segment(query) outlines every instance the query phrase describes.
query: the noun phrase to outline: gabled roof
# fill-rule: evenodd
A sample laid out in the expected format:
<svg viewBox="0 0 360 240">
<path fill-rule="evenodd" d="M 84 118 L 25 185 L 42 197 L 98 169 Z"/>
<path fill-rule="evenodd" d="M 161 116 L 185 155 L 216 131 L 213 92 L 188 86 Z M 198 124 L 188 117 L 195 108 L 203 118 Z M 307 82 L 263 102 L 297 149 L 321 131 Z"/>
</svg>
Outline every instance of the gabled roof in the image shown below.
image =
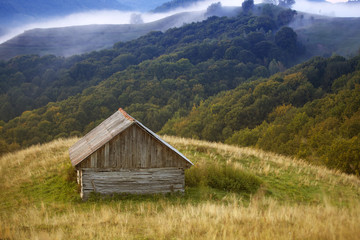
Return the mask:
<svg viewBox="0 0 360 240">
<path fill-rule="evenodd" d="M 69 152 L 71 162 L 74 167 L 104 145 L 117 135 L 125 130 L 132 125 L 136 124 L 155 138 L 173 151 L 186 161 L 193 165 L 193 163 L 182 154 L 179 151 L 163 140 L 156 134 L 142 124 L 138 121 L 129 115 L 121 108 L 88 133 L 82 138 L 72 146 L 70 147 Z"/>
</svg>

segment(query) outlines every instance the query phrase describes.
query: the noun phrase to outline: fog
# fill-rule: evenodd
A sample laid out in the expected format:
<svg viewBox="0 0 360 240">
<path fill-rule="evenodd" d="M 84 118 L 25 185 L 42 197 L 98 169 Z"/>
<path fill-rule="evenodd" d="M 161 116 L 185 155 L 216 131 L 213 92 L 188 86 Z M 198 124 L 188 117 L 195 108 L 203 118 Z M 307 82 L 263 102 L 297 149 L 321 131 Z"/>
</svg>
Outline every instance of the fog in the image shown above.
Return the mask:
<svg viewBox="0 0 360 240">
<path fill-rule="evenodd" d="M 242 2 L 241 0 L 237 1 L 231 0 L 207 0 L 192 5 L 186 8 L 180 8 L 166 13 L 134 12 L 126 12 L 113 10 L 111 11 L 92 11 L 74 14 L 59 18 L 45 19 L 40 20 L 29 23 L 25 23 L 21 26 L 13 29 L 5 35 L 0 37 L 0 44 L 27 30 L 38 28 L 53 28 L 79 25 L 102 24 L 129 24 L 132 15 L 137 14 L 137 15 L 141 14 L 141 18 L 144 23 L 152 22 L 177 13 L 185 11 L 193 11 L 206 10 L 207 7 L 213 3 L 221 2 L 222 6 L 241 6 Z M 327 2 L 309 2 L 302 0 L 297 0 L 293 7 L 294 10 L 334 17 L 360 17 L 360 9 L 359 5 L 339 4 L 334 4 Z M 261 0 L 255 0 L 255 4 L 263 2 Z"/>
<path fill-rule="evenodd" d="M 291 7 L 294 9 L 298 11 L 304 12 L 321 15 L 333 17 L 360 17 L 360 4 L 335 3 L 325 2 L 310 2 L 302 0 L 297 0 L 295 4 Z"/>
<path fill-rule="evenodd" d="M 14 28 L 9 31 L 4 35 L 0 37 L 0 43 L 2 43 L 24 32 L 24 31 L 36 28 L 53 28 L 73 26 L 87 25 L 96 24 L 129 24 L 132 14 L 141 14 L 141 17 L 144 23 L 155 21 L 165 17 L 170 16 L 177 13 L 187 11 L 195 11 L 206 10 L 207 7 L 213 3 L 219 2 L 219 0 L 208 0 L 206 1 L 202 1 L 199 3 L 194 4 L 186 8 L 180 8 L 169 12 L 163 13 L 139 12 L 127 12 L 115 10 L 92 11 L 80 13 L 73 14 L 63 17 L 51 18 L 34 21 L 30 23 L 25 23 L 19 27 Z M 242 1 L 236 1 L 236 3 L 232 0 L 221 0 L 222 6 L 241 6 Z M 261 1 L 256 0 L 255 3 L 260 3 Z"/>
<path fill-rule="evenodd" d="M 96 24 L 129 24 L 132 14 L 140 14 L 144 22 L 151 22 L 165 17 L 171 15 L 171 13 L 156 14 L 135 12 L 126 12 L 115 10 L 103 10 L 101 11 L 92 11 L 80 13 L 72 14 L 64 17 L 60 17 L 47 19 L 38 20 L 31 23 L 26 23 L 19 27 L 14 28 L 5 35 L 0 37 L 0 43 L 2 43 L 24 32 L 24 31 L 36 28 L 55 28 L 72 26 L 76 26 Z"/>
</svg>

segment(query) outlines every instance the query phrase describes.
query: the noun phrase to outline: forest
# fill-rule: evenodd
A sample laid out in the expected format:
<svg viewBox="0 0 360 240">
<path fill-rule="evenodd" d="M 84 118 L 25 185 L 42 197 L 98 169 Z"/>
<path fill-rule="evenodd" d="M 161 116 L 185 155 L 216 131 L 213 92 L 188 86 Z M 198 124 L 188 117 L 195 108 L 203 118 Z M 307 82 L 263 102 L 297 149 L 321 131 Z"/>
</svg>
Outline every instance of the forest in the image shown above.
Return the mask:
<svg viewBox="0 0 360 240">
<path fill-rule="evenodd" d="M 175 135 L 224 142 L 242 146 L 252 146 L 284 154 L 300 157 L 316 164 L 321 164 L 350 173 L 359 174 L 360 166 L 359 145 L 359 105 L 360 57 L 346 59 L 337 55 L 327 59 L 318 57 L 299 64 L 306 50 L 298 40 L 295 31 L 286 25 L 297 15 L 295 11 L 267 4 L 256 7 L 255 15 L 251 11 L 241 12 L 235 17 L 211 17 L 202 22 L 189 24 L 163 32 L 152 32 L 133 41 L 116 43 L 113 48 L 67 58 L 35 55 L 19 56 L 5 62 L 0 62 L 0 134 L 0 154 L 35 144 L 47 142 L 53 139 L 85 134 L 120 107 L 151 129 L 162 134 Z"/>
<path fill-rule="evenodd" d="M 173 63 L 183 58 L 187 59 L 194 65 L 211 60 L 215 62 L 224 60 L 228 61 L 235 60 L 234 63 L 253 64 L 249 69 L 250 73 L 254 67 L 263 66 L 267 67 L 271 60 L 281 61 L 285 65 L 290 65 L 296 63 L 296 53 L 302 50 L 297 44 L 293 31 L 289 28 L 279 29 L 290 21 L 296 12 L 289 10 L 283 10 L 271 5 L 265 5 L 262 9 L 263 14 L 259 16 L 249 15 L 240 15 L 235 18 L 224 18 L 213 17 L 204 22 L 189 24 L 181 28 L 171 29 L 164 33 L 160 32 L 152 32 L 147 35 L 133 41 L 116 43 L 112 49 L 81 55 L 76 55 L 70 58 L 56 57 L 51 55 L 40 57 L 36 55 L 18 56 L 6 62 L 0 62 L 0 99 L 3 104 L 0 108 L 0 120 L 8 121 L 26 111 L 44 106 L 49 102 L 60 101 L 77 94 L 88 87 L 96 85 L 116 73 L 124 70 L 131 65 L 137 65 L 146 60 L 163 61 L 155 58 L 161 57 L 171 57 L 167 62 Z M 285 15 L 288 19 L 284 20 Z"/>
<path fill-rule="evenodd" d="M 236 89 L 220 93 L 216 96 L 210 98 L 199 105 L 193 107 L 189 115 L 184 117 L 175 117 L 167 122 L 161 131 L 162 134 L 166 134 L 217 141 L 243 146 L 253 146 L 266 150 L 305 159 L 315 164 L 323 164 L 331 168 L 339 169 L 345 172 L 359 175 L 360 165 L 360 56 L 348 60 L 339 56 L 334 56 L 328 59 L 320 58 L 313 59 L 270 77 L 240 84 Z"/>
<path fill-rule="evenodd" d="M 36 55 L 19 56 L 0 64 L 1 88 L 0 100 L 3 104 L 0 109 L 4 138 L 7 144 L 17 143 L 23 146 L 49 140 L 47 136 L 68 135 L 74 130 L 83 133 L 93 126 L 94 122 L 100 120 L 119 106 L 124 107 L 156 131 L 160 130 L 165 121 L 176 112 L 187 112 L 193 104 L 197 104 L 202 100 L 221 91 L 235 88 L 239 83 L 252 77 L 269 76 L 271 72 L 278 71 L 293 62 L 302 47 L 297 45 L 296 36 L 291 28 L 283 27 L 282 15 L 287 14 L 293 15 L 292 10 L 284 10 L 268 4 L 263 10 L 264 14 L 260 16 L 242 14 L 234 18 L 225 18 L 211 17 L 207 21 L 185 25 L 184 27 L 171 29 L 166 32 L 152 32 L 145 36 L 129 42 L 118 42 L 112 49 L 66 58 L 51 56 L 40 57 Z M 65 126 L 51 133 L 33 127 L 41 119 L 60 126 L 63 121 L 78 122 L 69 129 Z M 25 115 L 34 109 L 38 109 L 30 113 L 35 115 L 31 123 L 31 130 L 38 134 L 11 134 L 13 126 L 20 131 L 22 126 L 17 124 L 18 120 L 27 121 Z M 54 108 L 59 108 L 61 119 L 44 118 L 43 114 L 51 115 Z M 158 120 L 145 118 L 146 114 Z M 68 104 L 75 101 L 79 104 Z M 294 38 L 288 39 L 288 34 Z"/>
</svg>

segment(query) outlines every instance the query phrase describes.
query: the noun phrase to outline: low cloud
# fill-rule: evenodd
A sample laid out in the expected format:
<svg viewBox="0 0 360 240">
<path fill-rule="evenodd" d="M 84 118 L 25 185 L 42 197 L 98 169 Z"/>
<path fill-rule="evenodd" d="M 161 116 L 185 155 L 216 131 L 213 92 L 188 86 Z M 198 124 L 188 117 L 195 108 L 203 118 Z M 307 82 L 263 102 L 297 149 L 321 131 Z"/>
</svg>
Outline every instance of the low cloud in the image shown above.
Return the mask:
<svg viewBox="0 0 360 240">
<path fill-rule="evenodd" d="M 0 44 L 22 33 L 27 30 L 38 28 L 56 28 L 74 26 L 88 25 L 97 24 L 130 24 L 131 17 L 135 14 L 140 14 L 144 22 L 152 22 L 170 15 L 171 14 L 154 14 L 134 12 L 128 12 L 113 10 L 105 10 L 101 11 L 92 11 L 80 13 L 73 14 L 63 17 L 43 19 L 29 23 L 24 23 L 22 26 L 14 28 L 5 35 L 0 37 Z"/>
<path fill-rule="evenodd" d="M 297 0 L 295 4 L 293 5 L 293 9 L 294 9 L 298 11 L 304 12 L 321 15 L 332 17 L 360 17 L 360 5 L 358 4 L 339 3 L 321 2 L 312 2 L 301 0 Z"/>
<path fill-rule="evenodd" d="M 114 10 L 112 11 L 92 11 L 74 14 L 59 18 L 43 19 L 30 23 L 25 23 L 21 26 L 13 29 L 5 35 L 0 37 L 0 43 L 2 43 L 24 32 L 24 31 L 36 28 L 54 28 L 72 26 L 98 24 L 129 24 L 135 13 L 140 16 L 144 23 L 152 22 L 177 13 L 185 11 L 195 11 L 206 10 L 208 6 L 214 3 L 221 2 L 221 6 L 241 6 L 242 2 L 241 0 L 237 1 L 231 0 L 208 0 L 196 3 L 186 8 L 181 8 L 165 13 L 155 13 L 127 12 Z M 348 4 L 333 4 L 326 2 L 310 2 L 302 0 L 297 0 L 293 7 L 294 10 L 311 13 L 336 17 L 360 17 L 360 13 L 359 8 Z M 263 2 L 260 0 L 255 0 L 255 4 Z"/>
</svg>

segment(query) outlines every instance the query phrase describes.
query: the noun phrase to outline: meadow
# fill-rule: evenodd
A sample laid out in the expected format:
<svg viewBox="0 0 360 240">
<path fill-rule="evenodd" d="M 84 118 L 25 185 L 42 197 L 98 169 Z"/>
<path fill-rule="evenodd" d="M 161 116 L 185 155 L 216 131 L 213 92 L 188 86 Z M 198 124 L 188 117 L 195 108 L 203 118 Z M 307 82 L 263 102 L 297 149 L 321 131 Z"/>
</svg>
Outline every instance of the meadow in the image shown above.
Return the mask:
<svg viewBox="0 0 360 240">
<path fill-rule="evenodd" d="M 105 198 L 95 195 L 87 202 L 83 202 L 80 198 L 73 169 L 68 156 L 68 149 L 77 139 L 58 139 L 46 144 L 33 146 L 17 152 L 4 155 L 0 158 L 0 239 L 360 239 L 360 178 L 309 164 L 302 160 L 290 158 L 252 148 L 243 148 L 222 144 L 182 138 L 164 136 L 164 140 L 178 149 L 195 164 L 186 174 L 187 185 L 185 194 L 177 194 L 142 196 L 120 195 Z M 211 176 L 224 166 L 240 178 L 253 179 L 246 189 L 229 188 L 211 184 Z"/>
</svg>

